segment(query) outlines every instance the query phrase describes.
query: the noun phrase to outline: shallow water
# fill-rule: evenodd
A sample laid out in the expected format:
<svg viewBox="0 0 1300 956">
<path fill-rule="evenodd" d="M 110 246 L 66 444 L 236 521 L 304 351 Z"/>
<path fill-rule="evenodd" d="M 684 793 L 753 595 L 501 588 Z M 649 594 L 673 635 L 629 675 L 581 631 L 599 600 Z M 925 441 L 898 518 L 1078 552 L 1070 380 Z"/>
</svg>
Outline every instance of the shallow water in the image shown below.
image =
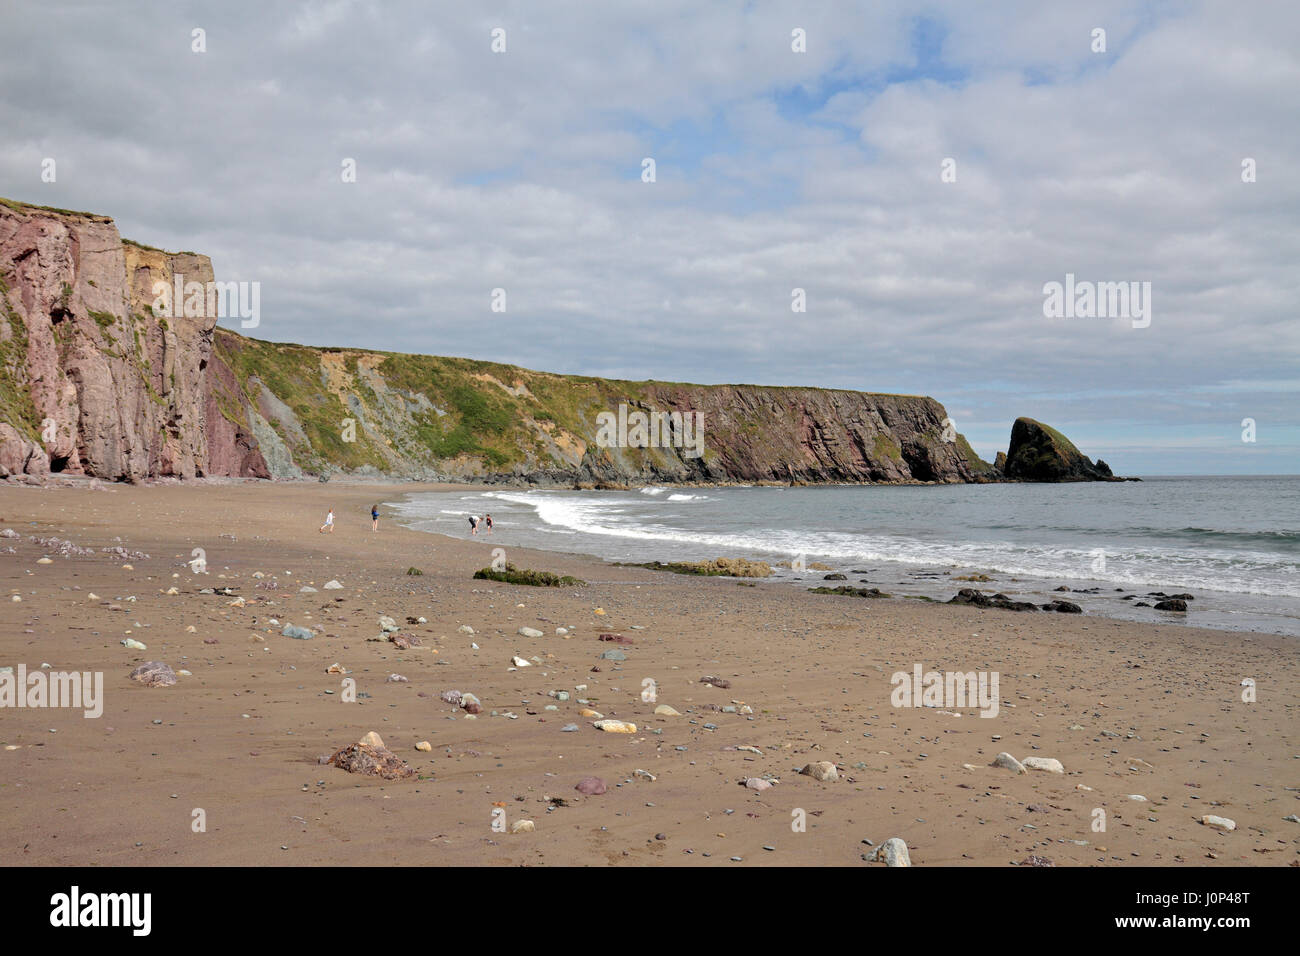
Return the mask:
<svg viewBox="0 0 1300 956">
<path fill-rule="evenodd" d="M 467 514 L 491 512 L 498 526 L 484 548 L 517 546 L 589 554 L 613 561 L 690 560 L 738 556 L 775 562 L 821 562 L 849 575 L 848 585 L 863 579 L 890 592 L 947 600 L 961 587 L 971 586 L 1042 601 L 1062 596 L 1093 612 L 1130 620 L 1177 621 L 1222 628 L 1300 635 L 1300 476 L 1274 477 L 1171 477 L 1128 483 L 703 488 L 652 487 L 631 491 L 501 490 L 417 494 L 389 506 L 403 522 L 415 528 L 460 536 L 468 534 Z M 1193 592 L 1187 616 L 1134 607 L 1122 596 L 1136 592 L 1143 601 L 1148 591 Z M 779 576 L 812 587 L 826 572 L 783 570 Z M 994 579 L 986 583 L 955 581 L 954 576 L 982 572 Z M 1099 594 L 1057 594 L 1056 586 L 1102 589 Z"/>
</svg>

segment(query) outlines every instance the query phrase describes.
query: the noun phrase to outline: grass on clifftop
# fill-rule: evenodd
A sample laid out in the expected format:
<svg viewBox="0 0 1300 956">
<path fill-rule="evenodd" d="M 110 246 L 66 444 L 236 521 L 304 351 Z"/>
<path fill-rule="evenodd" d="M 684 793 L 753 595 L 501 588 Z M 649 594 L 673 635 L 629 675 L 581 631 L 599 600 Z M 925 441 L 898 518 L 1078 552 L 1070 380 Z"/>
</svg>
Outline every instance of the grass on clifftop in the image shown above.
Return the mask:
<svg viewBox="0 0 1300 956">
<path fill-rule="evenodd" d="M 1052 440 L 1057 446 L 1059 451 L 1067 455 L 1083 457 L 1081 453 L 1074 444 L 1059 431 L 1043 423 L 1026 417 L 1024 420 L 1042 429 Z"/>
</svg>

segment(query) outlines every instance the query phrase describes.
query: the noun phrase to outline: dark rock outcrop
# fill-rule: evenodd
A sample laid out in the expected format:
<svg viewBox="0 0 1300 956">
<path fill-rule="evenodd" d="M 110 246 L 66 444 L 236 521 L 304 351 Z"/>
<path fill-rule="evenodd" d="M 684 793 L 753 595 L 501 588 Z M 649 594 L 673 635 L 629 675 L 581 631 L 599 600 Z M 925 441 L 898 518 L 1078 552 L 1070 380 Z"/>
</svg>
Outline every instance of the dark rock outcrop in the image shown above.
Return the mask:
<svg viewBox="0 0 1300 956">
<path fill-rule="evenodd" d="M 1044 611 L 1054 611 L 1062 613 L 1071 613 L 1076 614 L 1083 613 L 1080 606 L 1071 602 L 1060 600 L 1055 600 L 1040 606 Z"/>
<path fill-rule="evenodd" d="M 969 588 L 963 588 L 951 599 L 947 603 L 951 604 L 966 605 L 984 608 L 993 608 L 1017 611 L 1034 611 L 1038 610 L 1037 606 L 1029 602 L 1014 601 L 1003 594 L 999 593 L 989 596 L 978 590 Z"/>
<path fill-rule="evenodd" d="M 1013 424 L 1008 451 L 1001 469 L 1006 478 L 1028 481 L 1051 482 L 1116 480 L 1106 462 L 1095 462 L 1083 455 L 1061 432 L 1032 419 L 1021 416 Z"/>
</svg>

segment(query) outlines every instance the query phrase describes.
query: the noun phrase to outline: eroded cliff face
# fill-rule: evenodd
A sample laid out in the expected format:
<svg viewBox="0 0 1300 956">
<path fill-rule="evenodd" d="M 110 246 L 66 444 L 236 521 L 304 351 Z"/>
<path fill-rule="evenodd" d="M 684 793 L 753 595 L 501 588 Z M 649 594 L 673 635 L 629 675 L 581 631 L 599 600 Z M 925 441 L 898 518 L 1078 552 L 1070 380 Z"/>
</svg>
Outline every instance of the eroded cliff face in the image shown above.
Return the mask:
<svg viewBox="0 0 1300 956">
<path fill-rule="evenodd" d="M 0 368 L 0 474 L 44 474 L 52 471 L 128 480 L 165 475 L 193 477 L 207 473 L 208 455 L 205 432 L 206 374 L 215 319 L 153 315 L 154 282 L 172 283 L 176 274 L 204 284 L 213 278 L 208 257 L 188 253 L 172 254 L 123 242 L 111 218 L 0 202 Z"/>
<path fill-rule="evenodd" d="M 464 359 L 311 348 L 261 342 L 218 328 L 211 366 L 212 394 L 230 428 L 255 438 L 271 473 L 278 477 L 344 472 L 555 484 L 613 484 L 647 482 L 966 482 L 996 479 L 996 474 L 949 425 L 943 406 L 931 398 L 805 388 L 619 381 L 559 375 Z M 673 427 L 640 436 L 626 426 L 637 414 L 669 416 Z M 216 431 L 208 436 L 216 469 Z"/>
<path fill-rule="evenodd" d="M 584 485 L 655 482 L 962 482 L 999 480 L 999 472 L 976 456 L 935 399 L 826 389 L 620 381 L 560 375 L 465 359 L 308 347 L 257 341 L 216 326 L 215 317 L 154 314 L 155 283 L 212 282 L 212 264 L 202 255 L 163 252 L 123 241 L 110 218 L 0 202 L 0 277 L 5 321 L 0 322 L 0 475 L 61 472 L 124 480 L 158 476 L 296 477 L 343 474 Z M 669 415 L 672 426 L 647 437 L 625 427 L 639 416 Z"/>
</svg>

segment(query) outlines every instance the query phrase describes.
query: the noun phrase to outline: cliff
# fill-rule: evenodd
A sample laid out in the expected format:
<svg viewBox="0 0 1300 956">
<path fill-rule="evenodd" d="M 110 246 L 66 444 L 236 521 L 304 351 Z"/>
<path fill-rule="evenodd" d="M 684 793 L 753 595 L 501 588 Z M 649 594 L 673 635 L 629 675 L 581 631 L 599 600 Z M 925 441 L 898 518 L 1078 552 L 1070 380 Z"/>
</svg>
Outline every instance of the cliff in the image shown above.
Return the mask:
<svg viewBox="0 0 1300 956">
<path fill-rule="evenodd" d="M 261 342 L 218 328 L 208 373 L 214 400 L 227 426 L 254 436 L 271 472 L 277 476 L 346 472 L 560 484 L 648 482 L 837 482 L 978 481 L 993 474 L 962 438 L 942 441 L 946 411 L 934 399 L 809 388 L 635 382 L 559 375 L 467 359 L 316 348 Z M 674 415 L 671 431 L 637 436 L 635 413 Z M 222 473 L 239 473 L 223 455 L 214 430 L 210 438 L 214 467 L 220 457 Z"/>
<path fill-rule="evenodd" d="M 932 398 L 813 388 L 637 382 L 561 375 L 466 359 L 267 343 L 217 327 L 213 308 L 157 308 L 156 283 L 214 282 L 210 260 L 194 253 L 168 253 L 121 239 L 111 218 L 0 201 L 0 476 L 60 472 L 129 481 L 158 476 L 298 477 L 339 474 L 588 485 L 652 482 L 974 482 L 1004 479 L 1001 471 L 977 457 L 964 437 L 951 431 L 943 406 Z M 1021 455 L 1007 454 L 1007 468 L 1016 468 Z"/>
<path fill-rule="evenodd" d="M 172 254 L 122 241 L 111 219 L 96 215 L 32 207 L 0 200 L 0 403 L 0 471 L 41 475 L 51 470 L 116 478 L 155 475 L 195 476 L 204 473 L 208 460 L 204 423 L 205 366 L 210 353 L 215 320 L 155 317 L 151 309 L 154 282 L 171 283 L 178 273 L 205 283 L 213 277 L 208 257 L 187 253 Z"/>
</svg>

